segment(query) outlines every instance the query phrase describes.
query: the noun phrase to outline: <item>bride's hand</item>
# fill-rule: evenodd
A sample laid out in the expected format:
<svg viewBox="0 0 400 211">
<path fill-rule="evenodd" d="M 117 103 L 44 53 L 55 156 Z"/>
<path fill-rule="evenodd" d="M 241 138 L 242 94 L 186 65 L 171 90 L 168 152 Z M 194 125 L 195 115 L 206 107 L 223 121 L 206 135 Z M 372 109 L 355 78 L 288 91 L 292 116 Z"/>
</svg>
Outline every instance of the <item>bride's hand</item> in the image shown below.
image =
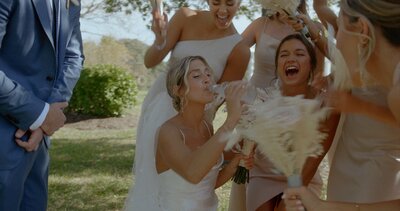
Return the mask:
<svg viewBox="0 0 400 211">
<path fill-rule="evenodd" d="M 227 112 L 228 113 L 227 118 L 225 122 L 230 129 L 233 129 L 239 120 L 244 107 L 241 102 L 241 100 L 246 91 L 247 86 L 247 82 L 241 81 L 233 81 L 235 82 L 230 82 L 225 90 L 225 97 Z"/>
</svg>

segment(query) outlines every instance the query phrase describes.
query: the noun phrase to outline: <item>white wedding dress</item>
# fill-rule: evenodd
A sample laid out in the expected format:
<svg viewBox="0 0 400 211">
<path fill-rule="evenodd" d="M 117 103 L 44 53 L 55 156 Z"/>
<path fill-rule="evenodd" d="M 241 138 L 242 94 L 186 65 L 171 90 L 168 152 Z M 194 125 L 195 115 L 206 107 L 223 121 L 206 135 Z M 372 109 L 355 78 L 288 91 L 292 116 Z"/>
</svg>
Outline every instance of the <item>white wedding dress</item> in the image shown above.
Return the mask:
<svg viewBox="0 0 400 211">
<path fill-rule="evenodd" d="M 162 209 L 161 205 L 167 204 L 166 207 L 175 205 L 176 201 L 169 201 L 173 198 L 179 198 L 178 195 L 184 195 L 188 203 L 183 210 L 198 210 L 199 205 L 188 200 L 189 198 L 197 198 L 197 196 L 188 194 L 184 191 L 189 185 L 182 182 L 175 178 L 171 182 L 171 186 L 176 188 L 175 193 L 170 196 L 167 193 L 166 187 L 160 184 L 160 179 L 167 179 L 172 176 L 159 176 L 156 171 L 155 165 L 156 131 L 165 121 L 177 114 L 172 105 L 172 99 L 168 94 L 166 88 L 166 72 L 162 72 L 149 91 L 144 100 L 137 130 L 134 171 L 135 177 L 134 187 L 130 191 L 125 204 L 125 210 L 149 211 L 166 210 L 180 210 L 178 209 Z M 240 34 L 234 34 L 222 38 L 210 40 L 197 40 L 181 41 L 177 43 L 171 54 L 170 62 L 176 61 L 187 56 L 203 56 L 212 69 L 215 81 L 218 81 L 224 70 L 228 58 L 232 50 L 241 39 Z M 207 176 L 199 185 L 191 187 L 192 190 L 205 186 L 210 185 L 210 180 Z M 205 211 L 210 209 L 201 209 Z"/>
<path fill-rule="evenodd" d="M 223 155 L 220 160 L 201 181 L 200 183 L 196 184 L 190 183 L 183 178 L 171 169 L 164 172 L 159 175 L 159 182 L 160 186 L 159 195 L 159 203 L 161 210 L 170 211 L 216 211 L 218 206 L 218 199 L 214 191 L 216 182 L 220 168 L 223 162 Z"/>
</svg>

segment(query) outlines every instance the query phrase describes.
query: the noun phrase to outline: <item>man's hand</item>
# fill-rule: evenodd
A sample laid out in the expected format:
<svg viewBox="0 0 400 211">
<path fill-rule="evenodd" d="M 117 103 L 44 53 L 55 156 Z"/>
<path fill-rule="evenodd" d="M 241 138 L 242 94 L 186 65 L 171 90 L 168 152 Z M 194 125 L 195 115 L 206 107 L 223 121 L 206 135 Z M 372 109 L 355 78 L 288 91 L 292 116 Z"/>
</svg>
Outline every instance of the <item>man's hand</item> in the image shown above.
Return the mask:
<svg viewBox="0 0 400 211">
<path fill-rule="evenodd" d="M 58 103 L 54 103 L 50 104 L 48 113 L 43 123 L 40 128 L 41 128 L 46 135 L 50 136 L 56 131 L 60 128 L 63 127 L 66 120 L 66 117 L 63 112 L 63 109 L 67 107 L 69 103 L 65 102 L 56 102 Z"/>
<path fill-rule="evenodd" d="M 43 134 L 44 136 L 42 129 L 38 128 L 38 129 L 31 131 L 30 132 L 29 136 L 27 141 L 23 141 L 22 138 L 26 133 L 27 132 L 20 129 L 17 130 L 15 134 L 15 140 L 18 145 L 23 148 L 28 152 L 36 151 L 38 148 L 40 143 L 43 139 Z"/>
</svg>

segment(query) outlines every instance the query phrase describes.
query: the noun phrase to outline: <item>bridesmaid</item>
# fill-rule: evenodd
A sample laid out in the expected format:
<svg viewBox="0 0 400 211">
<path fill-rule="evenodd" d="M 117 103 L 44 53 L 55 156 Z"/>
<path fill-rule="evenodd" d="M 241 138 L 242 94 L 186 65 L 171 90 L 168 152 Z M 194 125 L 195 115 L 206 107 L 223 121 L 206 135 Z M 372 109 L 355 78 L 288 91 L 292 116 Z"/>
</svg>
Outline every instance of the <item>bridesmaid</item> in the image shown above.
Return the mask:
<svg viewBox="0 0 400 211">
<path fill-rule="evenodd" d="M 353 82 L 357 87 L 353 88 L 351 93 L 341 92 L 333 90 L 328 101 L 335 108 L 347 114 L 341 139 L 335 154 L 328 185 L 328 201 L 321 201 L 302 188 L 287 190 L 285 198 L 288 210 L 297 210 L 304 209 L 300 202 L 309 210 L 400 210 L 400 182 L 398 178 L 400 166 L 400 78 L 400 2 L 393 0 L 372 1 L 364 0 L 343 0 L 338 21 L 337 46 L 343 54 L 349 67 L 353 74 Z M 360 71 L 369 76 L 368 80 L 360 80 L 359 75 Z M 303 201 L 292 200 L 299 197 Z"/>
<path fill-rule="evenodd" d="M 298 33 L 285 37 L 278 46 L 275 58 L 276 69 L 276 73 L 280 82 L 279 87 L 274 87 L 267 88 L 267 93 L 271 90 L 277 89 L 285 96 L 291 96 L 304 95 L 305 98 L 312 99 L 319 97 L 319 93 L 311 86 L 309 82 L 312 78 L 314 73 L 317 61 L 314 48 L 308 40 Z M 249 186 L 254 191 L 252 195 L 248 194 L 247 203 L 248 211 L 261 210 L 280 210 L 284 210 L 284 205 L 281 200 L 281 194 L 286 186 L 287 182 L 285 176 L 278 174 L 267 175 L 262 171 L 253 171 L 257 167 L 264 170 L 267 164 L 266 157 L 259 153 L 255 154 L 255 167 L 252 171 Z M 312 179 L 316 173 L 319 165 L 331 145 L 334 138 L 340 115 L 337 113 L 333 113 L 321 124 L 321 128 L 329 134 L 323 142 L 324 153 L 316 158 L 308 158 L 303 168 L 302 174 L 303 184 L 312 184 Z M 265 201 L 266 197 L 273 195 L 273 197 Z M 273 169 L 273 166 L 268 167 Z"/>
</svg>

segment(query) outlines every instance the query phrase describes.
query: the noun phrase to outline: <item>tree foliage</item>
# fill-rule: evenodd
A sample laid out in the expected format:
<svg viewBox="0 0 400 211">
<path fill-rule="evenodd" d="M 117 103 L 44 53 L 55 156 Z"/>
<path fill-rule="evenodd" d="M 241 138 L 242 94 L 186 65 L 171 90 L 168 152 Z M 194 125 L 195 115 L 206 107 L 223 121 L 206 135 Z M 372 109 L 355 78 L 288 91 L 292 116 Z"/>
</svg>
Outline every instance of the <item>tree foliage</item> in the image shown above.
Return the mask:
<svg viewBox="0 0 400 211">
<path fill-rule="evenodd" d="M 160 72 L 166 70 L 166 64 L 162 63 L 156 67 L 148 70 L 144 65 L 144 56 L 146 51 L 149 46 L 135 39 L 126 39 L 118 40 L 112 37 L 104 36 L 99 43 L 91 41 L 84 42 L 84 48 L 86 60 L 85 61 L 85 67 L 90 67 L 102 64 L 108 64 L 117 66 L 122 68 L 129 72 L 134 76 L 139 89 L 147 89 Z"/>
<path fill-rule="evenodd" d="M 109 13 L 120 12 L 124 12 L 128 14 L 136 11 L 142 14 L 143 19 L 148 19 L 151 15 L 151 6 L 148 0 L 142 1 L 144 0 L 104 0 L 104 10 Z M 181 7 L 185 6 L 186 7 L 190 7 L 199 9 L 203 9 L 207 8 L 207 0 L 164 0 L 164 7 L 168 13 L 169 12 L 174 11 Z M 242 0 L 241 8 L 238 14 L 243 15 L 249 18 L 249 19 L 253 19 L 255 13 L 260 11 L 260 6 L 256 2 L 256 0 Z"/>
<path fill-rule="evenodd" d="M 151 15 L 151 6 L 149 0 L 103 0 L 103 8 L 106 12 L 110 13 L 119 12 L 124 12 L 128 14 L 136 11 L 142 14 L 143 19 L 148 19 Z M 174 11 L 183 6 L 201 9 L 207 8 L 207 0 L 164 0 L 164 8 L 169 12 Z M 238 13 L 239 16 L 244 16 L 250 19 L 250 20 L 254 19 L 256 13 L 259 13 L 261 10 L 260 4 L 258 4 L 256 0 L 242 0 L 240 9 Z M 338 2 L 340 0 L 328 0 L 328 4 L 332 5 Z M 312 0 L 307 0 L 310 7 L 312 3 Z"/>
</svg>

